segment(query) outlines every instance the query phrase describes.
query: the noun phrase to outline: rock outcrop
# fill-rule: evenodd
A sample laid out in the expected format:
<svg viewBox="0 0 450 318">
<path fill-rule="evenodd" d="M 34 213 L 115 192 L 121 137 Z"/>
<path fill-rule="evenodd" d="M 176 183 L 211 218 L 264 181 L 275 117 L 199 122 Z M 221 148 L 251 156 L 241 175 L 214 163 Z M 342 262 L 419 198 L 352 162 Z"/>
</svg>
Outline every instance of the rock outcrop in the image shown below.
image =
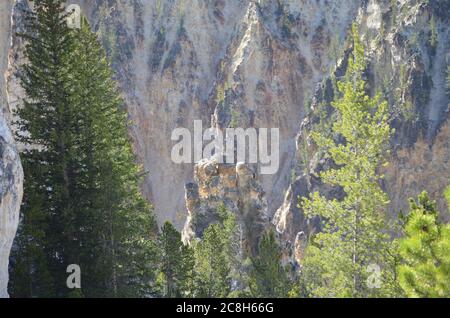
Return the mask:
<svg viewBox="0 0 450 318">
<path fill-rule="evenodd" d="M 9 120 L 6 99 L 6 90 L 4 73 L 6 69 L 8 60 L 8 52 L 10 41 L 11 20 L 10 16 L 13 2 L 5 0 L 0 3 L 0 103 L 0 298 L 8 297 L 7 291 L 9 255 L 19 222 L 19 210 L 21 202 L 23 189 L 23 173 L 18 153 L 8 124 Z"/>
<path fill-rule="evenodd" d="M 188 218 L 183 231 L 183 240 L 188 242 L 196 238 L 201 238 L 206 227 L 211 224 L 217 223 L 220 219 L 220 209 L 224 208 L 235 215 L 242 237 L 242 248 L 249 255 L 255 252 L 261 235 L 268 227 L 270 219 L 265 195 L 256 172 L 250 166 L 243 163 L 231 164 L 218 163 L 215 158 L 201 160 L 195 167 L 195 182 L 186 184 L 185 190 L 186 205 L 188 212 Z"/>
<path fill-rule="evenodd" d="M 9 255 L 19 222 L 19 211 L 22 198 L 23 188 L 23 173 L 22 168 L 17 150 L 8 125 L 3 115 L 0 112 L 0 298 L 8 296 L 7 291 Z"/>
</svg>

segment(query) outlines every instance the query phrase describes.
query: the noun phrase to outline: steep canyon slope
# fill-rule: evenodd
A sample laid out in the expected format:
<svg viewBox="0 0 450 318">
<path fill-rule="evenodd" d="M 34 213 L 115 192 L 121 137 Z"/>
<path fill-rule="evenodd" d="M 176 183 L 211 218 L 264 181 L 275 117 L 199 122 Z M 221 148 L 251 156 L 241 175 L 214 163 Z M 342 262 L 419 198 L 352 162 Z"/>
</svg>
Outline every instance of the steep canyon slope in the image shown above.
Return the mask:
<svg viewBox="0 0 450 318">
<path fill-rule="evenodd" d="M 367 76 L 372 91 L 381 91 L 389 101 L 396 134 L 392 144 L 392 161 L 386 172 L 385 187 L 392 201 L 391 209 L 394 213 L 407 207 L 407 198 L 427 189 L 435 199 L 439 199 L 450 178 L 450 125 L 447 120 L 449 111 L 445 80 L 450 51 L 449 34 L 449 2 L 441 0 L 230 0 L 70 0 L 80 5 L 111 57 L 132 123 L 130 130 L 138 158 L 147 174 L 141 189 L 154 206 L 159 222 L 170 220 L 181 229 L 188 218 L 184 233 L 186 238 L 200 234 L 206 223 L 214 221 L 213 212 L 221 201 L 231 210 L 242 215 L 241 221 L 253 234 L 274 223 L 286 247 L 301 246 L 302 233 L 311 228 L 297 205 L 297 198 L 313 190 L 334 191 L 324 187 L 314 174 L 325 166 L 308 137 L 312 129 L 324 127 L 333 115 L 330 103 L 334 95 L 336 79 L 343 74 L 349 49 L 347 34 L 352 21 L 358 23 L 365 42 L 370 66 Z M 274 175 L 254 175 L 250 167 L 221 165 L 207 160 L 197 164 L 174 164 L 170 156 L 172 146 L 171 133 L 175 127 L 192 128 L 195 119 L 202 119 L 204 128 L 249 127 L 280 128 L 280 170 Z M 17 67 L 22 61 L 20 54 L 21 41 L 13 35 L 7 79 L 10 108 L 19 106 L 22 94 L 17 83 Z M 16 0 L 13 31 L 21 28 L 20 7 L 27 6 L 28 0 Z M 2 41 L 9 36 L 9 28 L 4 22 L 13 12 L 2 2 Z M 6 60 L 7 51 L 2 49 L 1 63 Z M 438 205 L 444 210 L 446 204 L 441 200 Z M 199 215 L 203 216 L 201 224 L 196 224 Z"/>
</svg>

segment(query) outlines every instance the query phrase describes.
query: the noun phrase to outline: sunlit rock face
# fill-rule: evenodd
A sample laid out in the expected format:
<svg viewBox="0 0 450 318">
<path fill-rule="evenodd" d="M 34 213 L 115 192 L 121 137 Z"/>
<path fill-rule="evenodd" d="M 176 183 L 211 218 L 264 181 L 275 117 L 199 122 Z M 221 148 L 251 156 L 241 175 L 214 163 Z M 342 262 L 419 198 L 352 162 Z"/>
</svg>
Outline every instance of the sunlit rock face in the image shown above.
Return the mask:
<svg viewBox="0 0 450 318">
<path fill-rule="evenodd" d="M 0 298 L 8 296 L 7 292 L 8 274 L 9 255 L 19 222 L 19 212 L 23 190 L 23 172 L 18 153 L 8 125 L 1 113 L 0 116 Z"/>
<path fill-rule="evenodd" d="M 181 229 L 187 217 L 184 195 L 184 184 L 194 181 L 194 164 L 174 164 L 169 156 L 174 142 L 170 139 L 173 128 L 179 127 L 192 128 L 194 119 L 202 119 L 204 127 L 234 125 L 245 128 L 249 127 L 280 128 L 280 169 L 276 174 L 260 176 L 263 189 L 266 194 L 269 216 L 273 214 L 282 201 L 291 178 L 291 171 L 295 163 L 295 138 L 305 113 L 304 100 L 318 81 L 323 77 L 331 63 L 327 49 L 332 38 L 342 39 L 358 8 L 355 1 L 171 1 L 70 1 L 80 4 L 111 56 L 132 122 L 131 132 L 139 159 L 147 173 L 142 189 L 154 205 L 159 221 L 171 220 Z"/>
<path fill-rule="evenodd" d="M 3 75 L 7 67 L 7 59 L 10 41 L 11 20 L 10 16 L 13 2 L 5 0 L 0 3 L 0 75 L 0 111 L 0 298 L 8 297 L 7 289 L 8 279 L 8 268 L 10 252 L 19 221 L 19 210 L 21 202 L 23 189 L 23 173 L 18 153 L 9 126 L 9 113 L 6 101 L 6 88 L 5 79 Z"/>
<path fill-rule="evenodd" d="M 450 9 L 447 1 L 303 0 L 208 0 L 174 1 L 70 0 L 80 5 L 110 56 L 132 123 L 130 131 L 138 159 L 147 173 L 141 190 L 154 205 L 159 222 L 170 220 L 181 230 L 187 218 L 207 211 L 215 191 L 230 188 L 228 175 L 237 177 L 236 165 L 219 167 L 216 186 L 205 185 L 195 202 L 195 188 L 202 189 L 200 172 L 203 163 L 176 164 L 171 161 L 172 130 L 178 126 L 192 129 L 194 120 L 201 119 L 204 127 L 280 128 L 280 168 L 274 175 L 255 175 L 264 199 L 264 219 L 278 231 L 280 240 L 290 256 L 300 255 L 304 240 L 316 227 L 314 222 L 306 220 L 297 199 L 316 189 L 337 197 L 342 194 L 338 189 L 327 189 L 314 174 L 329 165 L 321 159 L 310 139 L 310 133 L 324 115 L 331 116 L 333 110 L 330 103 L 335 94 L 334 80 L 345 72 L 349 46 L 346 36 L 353 21 L 359 25 L 366 47 L 368 62 L 367 77 L 371 92 L 380 91 L 388 99 L 396 132 L 392 142 L 391 165 L 386 168 L 385 188 L 391 199 L 390 211 L 407 210 L 407 198 L 427 189 L 445 211 L 442 192 L 450 177 L 448 158 L 448 97 L 445 86 L 446 69 L 449 62 L 449 38 L 448 13 Z M 9 106 L 13 108 L 20 104 L 22 94 L 17 81 L 17 67 L 23 60 L 20 53 L 21 42 L 13 35 L 8 74 Z M 208 222 L 198 227 L 188 220 L 184 232 L 199 235 Z M 219 192 L 213 202 L 230 201 L 230 193 Z M 21 15 L 16 10 L 13 19 L 15 31 L 21 27 Z M 233 202 L 250 202 L 241 190 Z M 7 18 L 11 11 L 2 0 L 2 12 Z M 17 0 L 17 6 L 26 6 L 27 0 Z M 2 51 L 1 64 L 8 54 Z M 5 35 L 5 29 L 3 23 L 0 32 Z M 213 215 L 205 219 L 214 222 Z"/>
</svg>

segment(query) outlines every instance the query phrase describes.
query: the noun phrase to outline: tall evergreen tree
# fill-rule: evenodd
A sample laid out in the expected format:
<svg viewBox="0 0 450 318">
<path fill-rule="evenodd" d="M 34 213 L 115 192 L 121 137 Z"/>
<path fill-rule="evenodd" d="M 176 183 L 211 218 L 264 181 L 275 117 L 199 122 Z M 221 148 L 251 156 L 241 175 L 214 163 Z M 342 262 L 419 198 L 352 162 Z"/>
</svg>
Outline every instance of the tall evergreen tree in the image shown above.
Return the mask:
<svg viewBox="0 0 450 318">
<path fill-rule="evenodd" d="M 165 297 L 173 297 L 190 296 L 190 291 L 189 280 L 192 280 L 193 262 L 193 252 L 189 246 L 185 246 L 181 240 L 181 235 L 170 222 L 166 222 L 163 227 L 159 237 L 160 253 L 160 270 L 163 276 L 163 288 L 162 295 Z"/>
<path fill-rule="evenodd" d="M 279 246 L 276 241 L 275 235 L 272 230 L 271 232 L 264 234 L 259 245 L 258 255 L 252 259 L 252 269 L 250 272 L 250 286 L 251 292 L 253 297 L 279 297 L 277 298 L 287 297 L 291 288 L 287 273 L 281 262 L 282 254 Z"/>
<path fill-rule="evenodd" d="M 194 244 L 195 256 L 194 285 L 194 295 L 197 297 L 228 297 L 232 291 L 235 296 L 240 294 L 246 288 L 244 280 L 241 280 L 237 272 L 242 268 L 242 261 L 238 254 L 242 249 L 239 245 L 239 239 L 237 223 L 235 215 L 228 211 L 223 204 L 218 207 L 218 214 L 220 217 L 220 222 L 216 224 L 212 224 L 204 231 L 202 240 Z"/>
<path fill-rule="evenodd" d="M 222 229 L 220 224 L 212 224 L 204 231 L 202 240 L 195 245 L 195 296 L 210 298 L 227 297 L 231 290 L 231 280 L 229 275 L 230 271 L 230 265 L 227 260 L 226 247 L 222 239 L 221 231 Z"/>
<path fill-rule="evenodd" d="M 437 220 L 438 214 L 434 202 L 431 202 L 426 192 L 424 192 L 418 196 L 418 201 L 410 200 L 410 213 L 407 218 L 405 229 L 406 237 L 400 240 L 400 252 L 403 262 L 398 268 L 400 285 L 408 297 L 450 297 L 450 225 L 443 225 Z"/>
<path fill-rule="evenodd" d="M 250 289 L 249 274 L 251 267 L 250 251 L 248 247 L 245 247 L 243 240 L 243 236 L 244 236 L 242 227 L 238 223 L 235 215 L 227 210 L 224 203 L 217 208 L 223 224 L 222 233 L 223 240 L 225 247 L 225 252 L 226 260 L 230 267 L 229 277 L 231 282 L 231 288 L 229 297 L 240 298 L 250 296 Z"/>
<path fill-rule="evenodd" d="M 353 58 L 349 59 L 347 74 L 337 85 L 341 94 L 332 104 L 339 116 L 333 126 L 334 139 L 315 132 L 312 137 L 328 158 L 332 159 L 337 167 L 320 173 L 320 177 L 325 183 L 342 188 L 346 195 L 343 200 L 329 199 L 316 192 L 309 198 L 303 198 L 303 209 L 309 217 L 320 216 L 324 225 L 321 233 L 317 234 L 307 249 L 302 272 L 309 296 L 328 297 L 365 297 L 387 295 L 395 288 L 395 255 L 389 237 L 389 226 L 385 220 L 384 213 L 388 198 L 381 188 L 378 169 L 384 162 L 383 156 L 388 145 L 391 131 L 388 124 L 387 103 L 380 100 L 379 95 L 369 99 L 366 93 L 366 84 L 362 77 L 366 67 L 364 56 L 364 47 L 360 41 L 357 28 L 353 25 Z M 335 140 L 345 140 L 338 144 Z"/>
<path fill-rule="evenodd" d="M 26 93 L 26 99 L 22 108 L 18 110 L 18 140 L 26 146 L 22 159 L 26 178 L 24 201 L 22 209 L 22 222 L 13 257 L 11 295 L 16 296 L 50 296 L 65 297 L 71 294 L 66 285 L 66 269 L 69 264 L 80 264 L 82 275 L 82 294 L 86 296 L 145 296 L 149 291 L 155 248 L 155 224 L 151 208 L 141 195 L 138 186 L 140 170 L 136 164 L 127 130 L 127 117 L 104 51 L 84 18 L 81 29 L 70 30 L 67 26 L 65 9 L 61 0 L 42 0 L 35 4 L 35 11 L 27 15 L 28 31 L 24 36 L 27 41 L 25 53 L 28 63 L 23 66 L 22 84 Z"/>
<path fill-rule="evenodd" d="M 183 245 L 181 253 L 182 261 L 182 267 L 180 272 L 178 276 L 178 287 L 180 291 L 180 296 L 183 297 L 190 298 L 194 297 L 195 293 L 195 272 L 194 268 L 195 264 L 195 252 L 193 247 L 189 245 Z"/>
<path fill-rule="evenodd" d="M 13 270 L 11 277 L 11 295 L 16 296 L 56 296 L 64 281 L 62 274 L 64 270 L 61 260 L 62 248 L 55 236 L 62 232 L 61 218 L 55 218 L 56 214 L 65 214 L 70 207 L 66 204 L 69 178 L 68 171 L 68 155 L 66 148 L 69 142 L 66 126 L 68 117 L 67 100 L 67 53 L 72 49 L 73 39 L 66 25 L 62 1 L 40 1 L 35 4 L 35 12 L 26 13 L 27 31 L 23 36 L 27 42 L 25 55 L 29 63 L 23 66 L 21 84 L 25 91 L 27 98 L 18 113 L 20 120 L 17 127 L 20 133 L 18 140 L 29 148 L 21 154 L 25 175 L 24 196 L 22 211 L 22 222 L 12 258 Z"/>
</svg>

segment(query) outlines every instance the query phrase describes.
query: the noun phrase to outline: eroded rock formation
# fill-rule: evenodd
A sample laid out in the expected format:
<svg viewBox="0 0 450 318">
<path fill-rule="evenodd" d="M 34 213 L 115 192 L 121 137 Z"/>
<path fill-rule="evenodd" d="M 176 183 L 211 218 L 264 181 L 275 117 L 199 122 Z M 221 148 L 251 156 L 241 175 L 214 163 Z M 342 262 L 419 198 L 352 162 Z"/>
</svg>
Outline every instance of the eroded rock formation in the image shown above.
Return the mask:
<svg viewBox="0 0 450 318">
<path fill-rule="evenodd" d="M 196 238 L 201 238 L 206 227 L 211 224 L 216 223 L 220 220 L 220 209 L 224 208 L 228 211 L 235 214 L 242 237 L 243 248 L 249 254 L 255 252 L 261 235 L 268 227 L 270 219 L 266 198 L 257 174 L 250 166 L 243 163 L 233 164 L 218 163 L 215 158 L 201 160 L 195 167 L 195 182 L 186 184 L 185 190 L 186 205 L 189 215 L 183 231 L 183 238 L 186 242 Z"/>
</svg>

